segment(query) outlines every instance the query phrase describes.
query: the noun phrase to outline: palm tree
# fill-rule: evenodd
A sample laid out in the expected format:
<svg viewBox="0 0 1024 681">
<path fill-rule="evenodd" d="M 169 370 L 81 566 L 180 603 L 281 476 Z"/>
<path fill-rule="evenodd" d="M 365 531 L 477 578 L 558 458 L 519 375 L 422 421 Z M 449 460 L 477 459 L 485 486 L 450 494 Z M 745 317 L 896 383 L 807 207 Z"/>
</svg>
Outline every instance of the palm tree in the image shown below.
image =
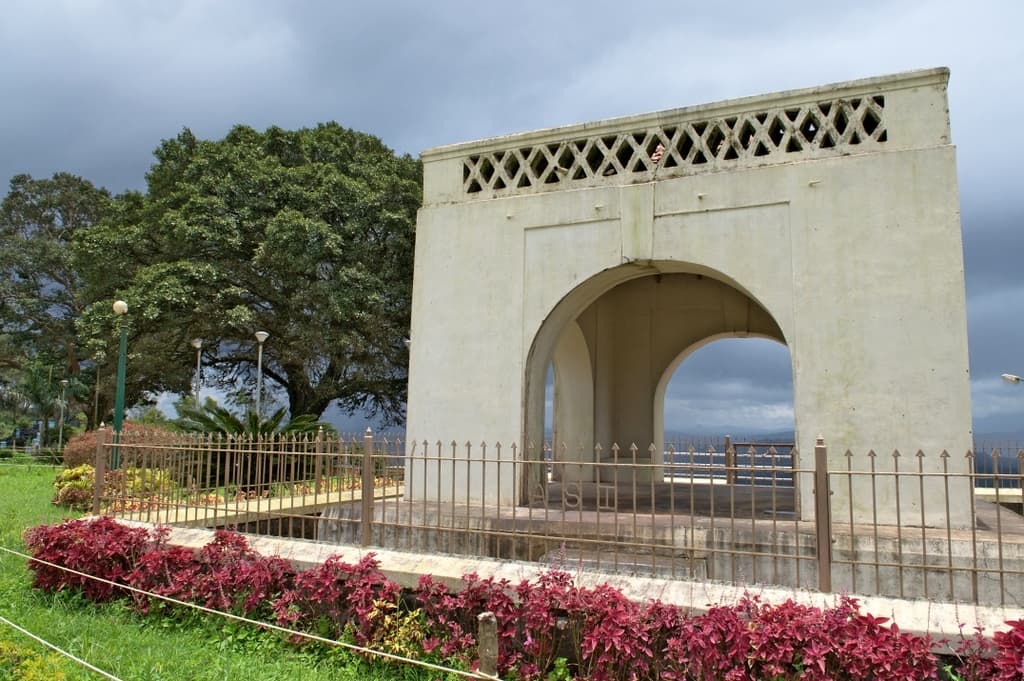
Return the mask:
<svg viewBox="0 0 1024 681">
<path fill-rule="evenodd" d="M 25 366 L 17 389 L 34 409 L 36 415 L 40 421 L 40 445 L 45 447 L 48 443 L 49 437 L 49 421 L 58 410 L 60 397 L 58 388 L 53 379 L 53 365 L 48 365 L 38 359 L 34 359 Z"/>
<path fill-rule="evenodd" d="M 335 429 L 329 424 L 318 420 L 316 416 L 308 414 L 300 415 L 285 422 L 286 409 L 282 407 L 262 421 L 255 412 L 250 411 L 245 415 L 240 417 L 218 404 L 214 399 L 207 397 L 201 405 L 197 405 L 191 397 L 185 399 L 177 405 L 178 417 L 175 422 L 183 431 L 202 433 L 219 433 L 225 435 L 268 435 L 277 433 L 284 434 L 313 434 L 321 428 L 332 433 Z"/>
<path fill-rule="evenodd" d="M 9 427 L 12 431 L 17 427 L 19 420 L 19 413 L 24 414 L 30 409 L 31 405 L 27 398 L 15 383 L 0 383 L 0 408 L 6 415 L 0 422 L 8 424 L 7 414 L 9 414 Z M 6 427 L 0 433 L 0 440 L 6 439 L 9 434 L 13 436 L 13 432 L 9 433 Z"/>
</svg>

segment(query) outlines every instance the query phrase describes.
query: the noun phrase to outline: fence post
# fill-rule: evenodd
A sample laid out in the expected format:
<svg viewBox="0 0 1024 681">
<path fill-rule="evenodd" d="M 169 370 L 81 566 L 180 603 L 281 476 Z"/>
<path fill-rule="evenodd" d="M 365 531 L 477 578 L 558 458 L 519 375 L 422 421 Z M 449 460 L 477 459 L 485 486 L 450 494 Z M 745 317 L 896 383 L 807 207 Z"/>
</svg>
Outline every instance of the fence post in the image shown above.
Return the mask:
<svg viewBox="0 0 1024 681">
<path fill-rule="evenodd" d="M 362 467 L 361 496 L 361 516 L 362 546 L 369 546 L 371 542 L 372 531 L 374 489 L 374 464 L 373 457 L 374 441 L 372 428 L 367 427 L 364 437 Z"/>
<path fill-rule="evenodd" d="M 498 643 L 497 639 L 496 618 L 492 612 L 484 612 L 478 615 L 478 651 L 479 661 L 478 676 L 490 678 L 497 678 Z"/>
<path fill-rule="evenodd" d="M 736 453 L 731 440 L 731 436 L 727 434 L 725 437 L 725 452 L 726 480 L 727 484 L 735 484 L 736 480 Z"/>
<path fill-rule="evenodd" d="M 315 440 L 315 451 L 314 468 L 315 486 L 314 493 L 319 494 L 322 489 L 323 466 L 322 463 L 324 449 L 323 445 L 324 431 L 323 426 L 319 426 Z"/>
<path fill-rule="evenodd" d="M 814 474 L 815 520 L 818 569 L 818 590 L 822 592 L 832 592 L 831 575 L 832 549 L 831 540 L 830 491 L 829 484 L 827 450 L 822 435 L 818 435 L 814 450 Z"/>
<path fill-rule="evenodd" d="M 96 430 L 97 442 L 94 463 L 94 484 L 92 514 L 97 517 L 100 513 L 101 501 L 103 495 L 106 464 L 106 429 L 101 427 Z"/>
</svg>

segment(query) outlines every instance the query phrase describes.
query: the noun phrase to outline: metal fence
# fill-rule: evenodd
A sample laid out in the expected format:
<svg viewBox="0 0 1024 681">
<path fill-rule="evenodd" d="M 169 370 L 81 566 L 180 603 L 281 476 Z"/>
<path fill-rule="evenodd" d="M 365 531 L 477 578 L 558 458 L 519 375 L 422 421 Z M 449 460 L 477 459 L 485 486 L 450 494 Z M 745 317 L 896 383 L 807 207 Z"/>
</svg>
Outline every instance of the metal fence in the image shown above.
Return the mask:
<svg viewBox="0 0 1024 681">
<path fill-rule="evenodd" d="M 730 442 L 721 449 L 610 447 L 577 448 L 493 443 L 406 441 L 395 438 L 310 436 L 261 438 L 181 437 L 121 439 L 102 432 L 97 441 L 94 511 L 149 522 L 200 527 L 225 527 L 248 532 L 408 551 L 540 562 L 563 570 L 596 570 L 658 577 L 700 579 L 1024 607 L 1024 519 L 1020 513 L 1023 451 L 952 454 L 852 454 L 830 458 L 822 440 L 807 458 L 790 445 Z M 1017 467 L 1001 465 L 1012 458 Z"/>
<path fill-rule="evenodd" d="M 668 461 L 681 467 L 687 474 L 732 484 L 743 484 L 792 486 L 794 482 L 792 477 L 794 443 L 746 441 L 734 441 L 728 434 L 721 440 L 706 439 L 702 442 L 666 442 L 664 454 Z"/>
</svg>

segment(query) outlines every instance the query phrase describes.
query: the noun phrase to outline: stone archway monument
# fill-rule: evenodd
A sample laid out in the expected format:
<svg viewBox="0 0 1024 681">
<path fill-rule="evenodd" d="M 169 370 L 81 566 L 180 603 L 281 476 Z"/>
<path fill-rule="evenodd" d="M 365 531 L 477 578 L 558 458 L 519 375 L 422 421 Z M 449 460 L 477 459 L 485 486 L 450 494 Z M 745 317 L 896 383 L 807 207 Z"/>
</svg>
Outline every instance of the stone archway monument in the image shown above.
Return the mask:
<svg viewBox="0 0 1024 681">
<path fill-rule="evenodd" d="M 555 364 L 555 429 L 586 464 L 596 443 L 638 443 L 646 456 L 658 456 L 665 384 L 682 358 L 713 338 L 750 335 L 776 339 L 791 350 L 797 447 L 809 454 L 819 433 L 829 441 L 830 468 L 846 469 L 845 451 L 964 453 L 972 447 L 964 284 L 955 154 L 950 138 L 946 69 L 934 69 L 439 147 L 424 153 L 424 204 L 418 219 L 411 337 L 407 433 L 410 440 L 539 442 L 544 436 L 544 389 L 547 366 Z M 839 517 L 894 522 L 894 499 L 875 499 L 844 487 L 832 491 Z M 453 467 L 460 494 L 487 500 L 500 477 L 477 482 Z M 410 467 L 408 490 L 442 500 L 449 485 L 419 484 L 415 477 L 431 473 Z M 903 518 L 920 518 L 917 482 L 902 498 Z M 813 514 L 810 483 L 801 480 L 801 514 Z M 958 504 L 949 511 L 954 526 L 970 523 L 970 509 Z M 945 510 L 929 507 L 926 524 L 946 524 Z M 924 479 L 924 494 L 944 481 L 937 477 Z M 582 464 L 565 475 L 589 476 Z M 948 466 L 966 465 L 955 455 Z"/>
</svg>

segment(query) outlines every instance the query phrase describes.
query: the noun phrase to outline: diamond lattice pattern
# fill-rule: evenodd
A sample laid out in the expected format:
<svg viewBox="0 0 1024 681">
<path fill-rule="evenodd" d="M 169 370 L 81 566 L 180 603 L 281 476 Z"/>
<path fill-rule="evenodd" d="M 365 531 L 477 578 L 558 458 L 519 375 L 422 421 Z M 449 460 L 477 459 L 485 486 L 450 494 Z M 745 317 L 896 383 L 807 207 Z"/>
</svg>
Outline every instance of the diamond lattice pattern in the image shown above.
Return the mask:
<svg viewBox="0 0 1024 681">
<path fill-rule="evenodd" d="M 488 191 L 501 193 L 551 188 L 556 185 L 619 175 L 655 171 L 668 176 L 696 170 L 717 168 L 742 160 L 769 163 L 791 161 L 794 155 L 823 150 L 840 151 L 852 146 L 884 143 L 887 138 L 883 117 L 884 96 L 837 100 L 673 125 L 669 124 L 641 131 L 609 134 L 474 155 L 465 159 L 463 177 L 465 193 L 472 194 Z"/>
</svg>

